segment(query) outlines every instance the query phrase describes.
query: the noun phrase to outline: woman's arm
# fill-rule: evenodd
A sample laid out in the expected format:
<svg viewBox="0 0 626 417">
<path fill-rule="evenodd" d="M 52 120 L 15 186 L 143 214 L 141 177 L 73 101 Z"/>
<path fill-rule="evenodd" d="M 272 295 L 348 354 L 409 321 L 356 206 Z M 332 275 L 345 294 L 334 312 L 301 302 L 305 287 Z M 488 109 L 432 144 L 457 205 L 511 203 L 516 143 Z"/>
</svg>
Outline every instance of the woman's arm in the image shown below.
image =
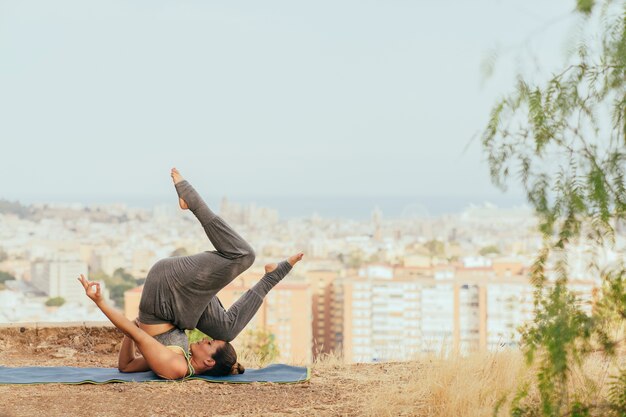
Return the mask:
<svg viewBox="0 0 626 417">
<path fill-rule="evenodd" d="M 101 295 L 100 284 L 96 282 L 89 281 L 81 274 L 79 280 L 85 289 L 87 295 L 109 319 L 113 324 L 129 338 L 136 343 L 143 356 L 143 359 L 152 370 L 160 376 L 167 379 L 177 379 L 185 376 L 188 370 L 186 360 L 183 356 L 175 353 L 168 349 L 129 320 L 120 312 L 106 303 Z M 136 362 L 135 367 L 141 364 Z"/>
<path fill-rule="evenodd" d="M 123 340 L 118 359 L 118 368 L 120 372 L 141 372 L 151 370 L 147 362 L 143 356 L 135 356 L 135 344 L 132 339 L 125 335 Z"/>
</svg>

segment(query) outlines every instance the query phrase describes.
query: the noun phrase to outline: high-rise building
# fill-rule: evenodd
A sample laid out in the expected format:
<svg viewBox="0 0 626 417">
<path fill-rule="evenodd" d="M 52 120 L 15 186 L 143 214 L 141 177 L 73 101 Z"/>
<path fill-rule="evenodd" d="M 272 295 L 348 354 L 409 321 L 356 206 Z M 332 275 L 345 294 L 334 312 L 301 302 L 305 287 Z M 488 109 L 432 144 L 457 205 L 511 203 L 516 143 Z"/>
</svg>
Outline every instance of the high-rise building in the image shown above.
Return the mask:
<svg viewBox="0 0 626 417">
<path fill-rule="evenodd" d="M 482 287 L 475 283 L 463 283 L 456 281 L 454 287 L 454 326 L 453 346 L 454 352 L 467 353 L 480 350 L 481 322 L 481 317 L 483 317 L 483 308 L 481 295 Z"/>
<path fill-rule="evenodd" d="M 365 362 L 409 359 L 421 351 L 420 307 L 421 301 L 419 284 L 411 281 L 398 281 L 367 277 L 356 277 L 343 280 L 343 355 L 346 362 Z"/>
<path fill-rule="evenodd" d="M 485 283 L 486 289 L 486 298 L 487 310 L 485 344 L 488 349 L 493 349 L 505 346 L 515 346 L 518 342 L 517 327 L 533 317 L 533 286 L 523 277 L 516 277 L 505 280 Z"/>
<path fill-rule="evenodd" d="M 486 340 L 481 342 L 489 349 L 505 346 L 516 346 L 519 342 L 519 335 L 518 328 L 524 323 L 532 319 L 534 314 L 534 294 L 535 288 L 526 276 L 516 276 L 498 280 L 494 279 L 484 284 L 486 293 L 486 317 L 485 322 L 486 332 L 485 336 Z M 579 300 L 582 310 L 588 314 L 592 311 L 596 289 L 592 280 L 572 279 L 567 288 L 574 292 Z"/>
<path fill-rule="evenodd" d="M 422 301 L 420 305 L 421 310 L 419 327 L 421 328 L 422 336 L 422 352 L 437 352 L 446 351 L 450 349 L 454 342 L 454 336 L 455 288 L 454 283 L 450 280 L 422 280 L 422 284 L 420 287 L 420 297 Z"/>
<path fill-rule="evenodd" d="M 312 352 L 314 358 L 321 354 L 333 352 L 337 349 L 341 339 L 337 337 L 336 323 L 337 307 L 335 294 L 336 286 L 335 282 L 339 276 L 339 272 L 330 268 L 320 268 L 306 271 L 306 278 L 310 285 L 311 290 L 312 324 L 312 335 L 313 339 Z"/>
<path fill-rule="evenodd" d="M 72 302 L 85 303 L 88 301 L 83 288 L 77 281 L 77 277 L 81 274 L 87 273 L 87 263 L 77 260 L 40 260 L 32 263 L 31 268 L 31 282 L 33 286 L 42 291 L 50 297 L 60 297 L 64 298 L 66 302 Z"/>
<path fill-rule="evenodd" d="M 533 317 L 533 288 L 527 275 L 511 275 L 512 271 L 519 271 L 518 265 L 511 263 L 510 267 L 496 269 L 482 265 L 434 270 L 430 277 L 413 273 L 415 268 L 399 268 L 391 279 L 382 273 L 370 274 L 371 268 L 362 269 L 358 275 L 336 282 L 335 293 L 341 295 L 343 310 L 341 332 L 343 336 L 342 350 L 346 361 L 410 360 L 418 352 L 430 353 L 453 352 L 465 354 L 475 351 L 515 345 L 519 342 L 518 327 Z M 592 312 L 594 290 L 592 281 L 572 280 L 569 286 L 577 295 L 584 311 Z"/>
</svg>

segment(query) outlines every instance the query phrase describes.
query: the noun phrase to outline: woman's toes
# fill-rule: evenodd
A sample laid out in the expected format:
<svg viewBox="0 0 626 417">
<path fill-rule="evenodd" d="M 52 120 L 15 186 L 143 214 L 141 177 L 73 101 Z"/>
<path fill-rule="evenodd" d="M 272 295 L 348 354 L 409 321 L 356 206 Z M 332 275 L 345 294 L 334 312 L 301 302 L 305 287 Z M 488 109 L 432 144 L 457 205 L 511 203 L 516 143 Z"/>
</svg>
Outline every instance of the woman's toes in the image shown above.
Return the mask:
<svg viewBox="0 0 626 417">
<path fill-rule="evenodd" d="M 302 253 L 298 253 L 298 254 L 291 256 L 288 260 L 289 263 L 293 266 L 302 259 L 304 254 Z"/>
<path fill-rule="evenodd" d="M 176 184 L 181 181 L 183 181 L 183 178 L 179 171 L 175 168 L 172 168 L 171 171 L 171 176 L 174 182 L 174 184 Z"/>
</svg>

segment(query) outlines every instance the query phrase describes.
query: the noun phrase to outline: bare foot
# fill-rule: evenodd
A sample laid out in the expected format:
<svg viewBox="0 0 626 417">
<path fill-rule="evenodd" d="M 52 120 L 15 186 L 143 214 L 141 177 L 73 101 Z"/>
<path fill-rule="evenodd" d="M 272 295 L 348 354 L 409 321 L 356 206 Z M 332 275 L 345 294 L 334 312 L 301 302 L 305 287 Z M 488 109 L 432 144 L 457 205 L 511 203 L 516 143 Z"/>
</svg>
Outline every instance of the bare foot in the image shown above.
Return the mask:
<svg viewBox="0 0 626 417">
<path fill-rule="evenodd" d="M 178 170 L 175 167 L 171 169 L 171 176 L 175 184 L 184 180 L 184 179 Z"/>
<path fill-rule="evenodd" d="M 288 258 L 288 262 L 293 266 L 302 259 L 304 254 L 303 253 L 299 253 L 297 254 L 292 256 Z M 275 263 L 271 263 L 273 264 L 269 264 L 265 265 L 265 271 L 266 273 L 270 273 L 276 269 L 277 268 L 277 264 Z"/>
<path fill-rule="evenodd" d="M 304 254 L 305 253 L 299 253 L 297 254 L 292 256 L 288 258 L 288 262 L 293 266 L 303 258 Z"/>
<path fill-rule="evenodd" d="M 176 184 L 184 180 L 184 179 L 177 169 L 175 167 L 171 169 L 171 176 L 173 180 L 174 184 Z M 186 210 L 188 209 L 188 206 L 185 201 L 181 198 L 179 198 L 179 204 L 181 208 L 181 209 Z"/>
</svg>

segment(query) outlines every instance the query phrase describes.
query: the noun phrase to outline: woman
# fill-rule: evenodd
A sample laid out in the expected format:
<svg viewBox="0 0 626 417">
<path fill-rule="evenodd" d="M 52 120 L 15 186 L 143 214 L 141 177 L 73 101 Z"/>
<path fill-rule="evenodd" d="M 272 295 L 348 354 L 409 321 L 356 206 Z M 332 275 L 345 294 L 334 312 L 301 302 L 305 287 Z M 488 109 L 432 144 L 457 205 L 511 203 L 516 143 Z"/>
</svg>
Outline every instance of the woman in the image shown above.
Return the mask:
<svg viewBox="0 0 626 417">
<path fill-rule="evenodd" d="M 264 297 L 291 269 L 303 256 L 302 252 L 278 264 L 265 265 L 265 274 L 258 283 L 245 293 L 226 311 L 215 294 L 253 264 L 255 256 L 249 244 L 220 217 L 213 213 L 192 186 L 173 167 L 171 174 L 178 195 L 180 208 L 191 210 L 199 221 L 216 250 L 203 252 L 195 255 L 169 258 L 158 261 L 149 271 L 143 290 L 139 308 L 139 317 L 134 323 L 125 318 L 123 314 L 105 303 L 102 296 L 99 283 L 87 280 L 82 274 L 78 279 L 85 289 L 86 294 L 124 335 L 117 367 L 122 372 L 138 372 L 152 370 L 162 378 L 177 379 L 195 374 L 223 375 L 244 373 L 244 368 L 237 361 L 236 352 L 229 342 L 235 338 L 252 318 L 261 305 Z M 214 339 L 189 344 L 184 329 L 198 329 Z M 135 347 L 142 353 L 135 356 Z"/>
</svg>

